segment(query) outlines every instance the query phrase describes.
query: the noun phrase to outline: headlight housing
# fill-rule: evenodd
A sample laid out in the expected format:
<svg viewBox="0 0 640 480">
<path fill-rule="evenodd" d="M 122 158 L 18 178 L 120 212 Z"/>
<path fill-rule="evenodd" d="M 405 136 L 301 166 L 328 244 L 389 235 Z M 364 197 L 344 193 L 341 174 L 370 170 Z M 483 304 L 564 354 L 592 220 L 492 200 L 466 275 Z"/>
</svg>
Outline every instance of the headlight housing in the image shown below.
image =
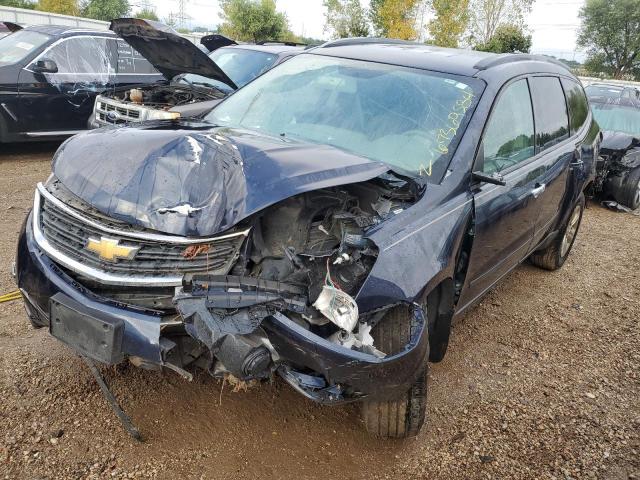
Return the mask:
<svg viewBox="0 0 640 480">
<path fill-rule="evenodd" d="M 179 112 L 174 112 L 159 110 L 154 110 L 150 109 L 145 112 L 145 120 L 173 120 L 177 119 L 181 116 Z"/>
</svg>

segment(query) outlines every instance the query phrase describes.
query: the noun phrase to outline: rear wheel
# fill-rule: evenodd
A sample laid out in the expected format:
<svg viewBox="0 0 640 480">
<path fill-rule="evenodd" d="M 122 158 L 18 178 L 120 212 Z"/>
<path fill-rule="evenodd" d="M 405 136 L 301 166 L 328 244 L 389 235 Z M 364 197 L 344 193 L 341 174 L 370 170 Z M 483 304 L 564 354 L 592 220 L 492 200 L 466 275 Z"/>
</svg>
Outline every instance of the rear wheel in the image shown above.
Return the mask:
<svg viewBox="0 0 640 480">
<path fill-rule="evenodd" d="M 544 249 L 533 253 L 530 257 L 530 262 L 541 268 L 554 271 L 561 268 L 569 254 L 575 241 L 580 226 L 585 204 L 585 199 L 583 194 L 581 194 L 565 225 L 562 228 L 558 237 L 554 239 L 552 243 Z"/>
<path fill-rule="evenodd" d="M 427 391 L 427 379 L 428 365 L 425 361 L 424 367 L 416 381 L 409 390 L 394 400 L 384 401 L 364 401 L 362 407 L 363 421 L 368 432 L 382 438 L 404 438 L 414 436 L 420 431 L 425 419 Z M 376 348 L 390 355 L 401 351 L 408 342 L 413 329 L 419 328 L 409 307 L 399 306 L 390 310 L 371 332 Z"/>
<path fill-rule="evenodd" d="M 640 207 L 640 166 L 631 171 L 627 176 L 624 182 L 618 192 L 619 202 L 625 206 L 634 210 Z"/>
</svg>

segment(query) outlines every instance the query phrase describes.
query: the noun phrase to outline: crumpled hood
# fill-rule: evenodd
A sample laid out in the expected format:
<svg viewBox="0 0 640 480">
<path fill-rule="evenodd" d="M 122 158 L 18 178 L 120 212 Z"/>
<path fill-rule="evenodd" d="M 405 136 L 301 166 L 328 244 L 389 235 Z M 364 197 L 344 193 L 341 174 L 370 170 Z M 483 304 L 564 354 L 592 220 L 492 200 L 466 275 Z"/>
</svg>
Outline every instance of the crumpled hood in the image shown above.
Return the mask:
<svg viewBox="0 0 640 480">
<path fill-rule="evenodd" d="M 179 123 L 159 122 L 137 127 L 111 128 L 90 131 L 71 138 L 60 147 L 53 160 L 53 173 L 73 193 L 105 214 L 117 219 L 165 233 L 186 236 L 211 236 L 227 230 L 246 217 L 284 199 L 307 191 L 369 180 L 389 171 L 389 166 L 329 146 L 295 143 L 242 130 L 214 128 L 209 124 L 184 121 Z"/>
<path fill-rule="evenodd" d="M 143 56 L 159 71 L 169 80 L 180 74 L 192 73 L 216 80 L 237 89 L 235 84 L 218 65 L 194 44 L 181 36 L 171 28 L 161 23 L 148 20 L 129 18 L 120 18 L 111 21 L 110 28 Z"/>
<path fill-rule="evenodd" d="M 614 151 L 618 150 L 623 151 L 636 147 L 640 147 L 640 132 L 635 136 L 622 132 L 617 132 L 605 131 L 603 134 L 603 140 L 601 144 L 601 150 L 609 150 Z"/>
</svg>

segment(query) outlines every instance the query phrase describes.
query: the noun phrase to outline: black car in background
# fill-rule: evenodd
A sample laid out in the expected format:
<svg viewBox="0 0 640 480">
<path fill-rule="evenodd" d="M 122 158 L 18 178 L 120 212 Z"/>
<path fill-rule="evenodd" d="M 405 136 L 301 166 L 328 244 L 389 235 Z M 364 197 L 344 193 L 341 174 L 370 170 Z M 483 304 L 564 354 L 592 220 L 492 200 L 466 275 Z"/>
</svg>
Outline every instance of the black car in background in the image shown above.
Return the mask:
<svg viewBox="0 0 640 480">
<path fill-rule="evenodd" d="M 0 142 L 8 142 L 57 139 L 72 135 L 86 129 L 87 121 L 92 112 L 96 95 L 104 91 L 125 86 L 143 85 L 160 81 L 163 77 L 130 46 L 111 32 L 80 29 L 58 26 L 30 26 L 0 39 Z"/>
<path fill-rule="evenodd" d="M 597 164 L 597 178 L 594 185 L 595 193 L 606 199 L 613 199 L 624 206 L 633 210 L 640 207 L 640 101 L 633 101 L 626 99 L 620 98 L 616 100 L 600 101 L 591 101 L 592 112 L 603 132 L 603 138 L 600 157 Z"/>
<path fill-rule="evenodd" d="M 167 25 L 147 20 L 124 18 L 112 21 L 110 28 L 139 52 L 164 75 L 166 81 L 162 84 L 133 89 L 123 88 L 103 93 L 96 99 L 94 112 L 89 123 L 90 129 L 106 125 L 132 123 L 149 120 L 172 119 L 194 117 L 208 112 L 225 97 L 271 68 L 304 50 L 303 46 L 286 43 L 268 43 L 257 45 L 238 45 L 232 40 L 220 35 L 210 35 L 202 38 L 201 45 L 211 52 L 208 56 L 197 46 L 182 37 Z"/>
<path fill-rule="evenodd" d="M 0 39 L 10 34 L 22 29 L 23 27 L 17 24 L 10 22 L 4 22 L 0 21 Z"/>
<path fill-rule="evenodd" d="M 619 84 L 603 83 L 594 83 L 585 87 L 585 91 L 590 101 L 594 102 L 605 103 L 609 101 L 616 101 L 620 99 L 640 102 L 640 87 Z"/>
<path fill-rule="evenodd" d="M 376 39 L 351 39 L 333 42 L 301 54 L 266 73 L 222 101 L 201 120 L 160 121 L 90 131 L 71 138 L 54 155 L 51 178 L 37 186 L 33 207 L 19 238 L 16 275 L 31 322 L 86 356 L 109 365 L 127 360 L 150 369 L 170 368 L 190 378 L 189 368 L 201 367 L 215 376 L 246 381 L 279 375 L 300 394 L 326 405 L 363 401 L 364 424 L 371 433 L 385 438 L 417 435 L 426 416 L 428 364 L 444 358 L 453 320 L 464 314 L 513 269 L 526 260 L 551 271 L 564 265 L 578 233 L 585 203 L 584 190 L 591 185 L 600 137 L 581 84 L 564 65 L 538 56 L 492 54 Z M 253 405 L 251 415 L 259 415 L 260 407 Z"/>
</svg>

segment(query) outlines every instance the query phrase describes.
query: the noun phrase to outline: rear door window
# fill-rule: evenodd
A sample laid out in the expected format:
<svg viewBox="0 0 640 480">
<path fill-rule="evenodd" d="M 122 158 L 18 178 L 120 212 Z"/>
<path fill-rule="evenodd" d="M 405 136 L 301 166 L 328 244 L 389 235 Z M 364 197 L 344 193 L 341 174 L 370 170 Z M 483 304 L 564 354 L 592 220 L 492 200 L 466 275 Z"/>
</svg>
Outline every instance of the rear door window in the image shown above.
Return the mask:
<svg viewBox="0 0 640 480">
<path fill-rule="evenodd" d="M 550 148 L 559 143 L 569 138 L 569 122 L 565 97 L 559 78 L 555 77 L 533 77 L 529 79 L 534 107 L 536 130 L 536 151 L 540 152 Z"/>
<path fill-rule="evenodd" d="M 564 88 L 569 110 L 570 125 L 571 135 L 573 135 L 583 127 L 586 122 L 588 115 L 589 107 L 583 88 L 576 82 L 566 79 L 562 79 L 562 83 Z"/>
<path fill-rule="evenodd" d="M 530 94 L 527 80 L 523 79 L 508 86 L 500 96 L 492 113 L 483 138 L 484 154 L 484 160 L 483 171 L 490 174 L 502 171 L 535 156 L 534 137 L 534 121 Z"/>
</svg>

